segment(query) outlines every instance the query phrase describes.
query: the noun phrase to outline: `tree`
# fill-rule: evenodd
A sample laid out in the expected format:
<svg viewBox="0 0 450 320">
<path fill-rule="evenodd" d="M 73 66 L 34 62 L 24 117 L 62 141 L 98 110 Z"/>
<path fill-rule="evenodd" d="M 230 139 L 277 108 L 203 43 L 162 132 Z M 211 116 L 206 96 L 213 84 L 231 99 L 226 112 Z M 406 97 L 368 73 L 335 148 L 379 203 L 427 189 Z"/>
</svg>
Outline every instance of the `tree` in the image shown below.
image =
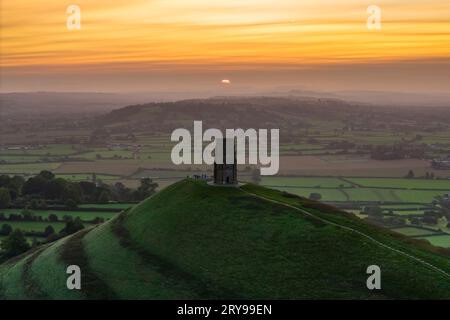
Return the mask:
<svg viewBox="0 0 450 320">
<path fill-rule="evenodd" d="M 393 225 L 395 226 L 399 226 L 406 225 L 406 219 L 402 217 L 392 216 L 394 217 L 389 217 L 388 222 Z"/>
<path fill-rule="evenodd" d="M 55 233 L 55 232 L 54 228 L 50 225 L 48 225 L 44 231 L 44 236 L 47 237 Z"/>
<path fill-rule="evenodd" d="M 156 192 L 156 188 L 158 187 L 158 183 L 153 182 L 153 180 L 149 178 L 143 178 L 145 179 L 141 179 L 141 184 L 135 192 L 135 196 L 137 200 L 142 200 L 148 197 Z"/>
<path fill-rule="evenodd" d="M 39 204 L 37 199 L 32 199 L 30 203 L 30 205 L 31 209 L 35 210 L 39 209 Z"/>
<path fill-rule="evenodd" d="M 74 233 L 85 228 L 80 218 L 78 217 L 73 220 L 67 222 L 65 226 L 60 232 L 60 234 L 69 235 Z"/>
<path fill-rule="evenodd" d="M 83 191 L 80 185 L 76 183 L 67 183 L 63 191 L 62 198 L 62 199 L 66 201 L 66 200 L 70 199 L 76 202 L 77 203 L 81 203 L 83 192 Z"/>
<path fill-rule="evenodd" d="M 65 206 L 68 208 L 73 209 L 77 208 L 77 204 L 73 199 L 69 199 L 65 202 Z"/>
<path fill-rule="evenodd" d="M 368 207 L 364 207 L 363 212 L 366 213 L 369 217 L 374 218 L 382 218 L 383 216 L 383 210 L 378 206 L 366 206 Z"/>
<path fill-rule="evenodd" d="M 116 182 L 114 186 L 114 190 L 117 195 L 118 200 L 125 201 L 129 201 L 131 197 L 131 190 L 124 185 L 124 184 L 120 182 Z"/>
<path fill-rule="evenodd" d="M 8 189 L 9 189 L 10 193 L 12 199 L 15 199 L 16 196 L 18 196 L 25 182 L 25 179 L 21 176 L 13 176 L 12 178 L 7 175 L 0 175 L 0 187 L 4 187 Z"/>
<path fill-rule="evenodd" d="M 21 212 L 21 214 L 24 220 L 29 221 L 33 220 L 34 214 L 34 212 L 30 210 L 26 209 L 23 209 Z"/>
<path fill-rule="evenodd" d="M 412 171 L 414 170 L 409 170 L 407 176 L 406 174 L 406 178 L 414 178 L 415 176 L 414 172 Z"/>
<path fill-rule="evenodd" d="M 84 201 L 97 201 L 97 197 L 96 192 L 97 190 L 96 183 L 91 182 L 87 181 L 82 181 L 77 184 L 80 186 L 83 196 Z"/>
<path fill-rule="evenodd" d="M 39 245 L 39 242 L 38 242 L 36 237 L 33 237 L 32 242 L 31 248 L 32 247 L 33 248 Z"/>
<path fill-rule="evenodd" d="M 110 193 L 106 190 L 103 190 L 100 194 L 98 198 L 98 202 L 102 202 L 105 203 L 110 201 L 111 199 Z"/>
<path fill-rule="evenodd" d="M 11 178 L 10 179 L 9 175 L 0 175 L 0 187 L 9 187 Z"/>
<path fill-rule="evenodd" d="M 319 201 L 322 197 L 320 193 L 311 193 L 309 197 L 310 200 Z"/>
<path fill-rule="evenodd" d="M 68 182 L 65 180 L 61 178 L 56 178 L 58 179 L 53 179 L 47 182 L 45 186 L 45 189 L 44 194 L 47 199 L 61 199 L 64 191 Z"/>
<path fill-rule="evenodd" d="M 91 222 L 91 223 L 95 224 L 99 224 L 104 222 L 105 220 L 106 219 L 99 217 L 94 218 Z"/>
<path fill-rule="evenodd" d="M 52 213 L 52 215 L 51 213 L 48 217 L 48 220 L 51 222 L 56 222 L 58 221 L 58 217 L 57 215 Z"/>
<path fill-rule="evenodd" d="M 438 223 L 438 221 L 437 217 L 430 215 L 426 215 L 422 218 L 422 222 L 430 225 L 434 225 Z"/>
<path fill-rule="evenodd" d="M 4 256 L 8 258 L 13 257 L 25 252 L 30 249 L 30 246 L 27 241 L 23 233 L 18 229 L 16 229 L 5 239 L 2 242 L 0 246 L 4 252 Z"/>
<path fill-rule="evenodd" d="M 5 188 L 6 187 L 1 187 L 0 190 L 0 208 L 8 208 L 11 202 L 11 198 L 10 194 L 9 189 Z"/>
<path fill-rule="evenodd" d="M 73 217 L 70 215 L 64 215 L 62 218 L 63 221 L 66 222 L 73 221 Z"/>
<path fill-rule="evenodd" d="M 44 170 L 40 172 L 38 176 L 39 176 L 47 180 L 51 180 L 54 179 L 55 175 L 50 171 L 46 170 Z"/>
<path fill-rule="evenodd" d="M 449 218 L 450 220 L 450 198 L 441 196 L 437 196 L 435 201 L 438 205 L 436 209 L 438 209 L 440 212 L 440 216 L 446 216 L 448 220 Z"/>
<path fill-rule="evenodd" d="M 0 229 L 0 234 L 6 236 L 10 235 L 13 230 L 11 226 L 8 224 L 3 224 L 1 230 Z"/>
<path fill-rule="evenodd" d="M 44 193 L 46 185 L 49 181 L 43 177 L 39 175 L 38 176 L 32 177 L 27 180 L 23 186 L 22 191 L 23 195 L 39 195 Z"/>
</svg>

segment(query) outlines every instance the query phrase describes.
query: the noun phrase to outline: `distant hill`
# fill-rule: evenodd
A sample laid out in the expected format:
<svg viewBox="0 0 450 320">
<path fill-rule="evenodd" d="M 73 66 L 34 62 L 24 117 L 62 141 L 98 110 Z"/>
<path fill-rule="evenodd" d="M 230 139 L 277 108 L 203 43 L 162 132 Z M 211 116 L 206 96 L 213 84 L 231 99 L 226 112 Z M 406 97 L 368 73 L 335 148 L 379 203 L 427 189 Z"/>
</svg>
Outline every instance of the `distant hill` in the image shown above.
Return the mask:
<svg viewBox="0 0 450 320">
<path fill-rule="evenodd" d="M 107 93 L 73 92 L 20 92 L 16 93 L 4 93 L 0 94 L 0 114 L 5 117 L 10 116 L 33 116 L 51 113 L 63 114 L 92 113 L 105 112 L 122 107 L 125 105 L 136 103 L 141 103 L 148 100 L 148 97 L 145 99 L 138 97 L 121 94 Z"/>
<path fill-rule="evenodd" d="M 337 116 L 342 119 L 356 107 L 341 100 L 331 99 L 276 97 L 261 97 L 218 97 L 206 99 L 195 99 L 161 103 L 151 103 L 139 105 L 134 105 L 115 110 L 104 116 L 98 118 L 97 124 L 115 131 L 135 131 L 170 132 L 174 129 L 183 126 L 192 127 L 193 120 L 202 120 L 205 127 L 226 128 L 287 128 L 296 127 L 301 130 L 311 126 L 305 121 L 312 118 L 326 120 L 332 120 Z"/>
<path fill-rule="evenodd" d="M 432 93 L 381 91 L 367 90 L 363 91 L 351 90 L 330 92 L 322 91 L 314 91 L 298 89 L 292 89 L 290 90 L 281 90 L 277 92 L 275 91 L 270 93 L 271 96 L 284 96 L 303 97 L 307 96 L 324 99 L 338 99 L 355 103 L 375 105 L 378 106 L 384 106 L 417 107 L 441 107 L 450 108 L 450 93 L 440 92 L 442 93 Z"/>
<path fill-rule="evenodd" d="M 250 185 L 241 188 L 213 187 L 197 181 L 184 180 L 169 187 L 106 223 L 80 232 L 0 265 L 0 297 L 8 299 L 40 298 L 59 299 L 191 299 L 195 298 L 306 299 L 330 298 L 347 299 L 450 299 L 450 282 L 448 277 L 433 267 L 450 273 L 450 260 L 444 253 L 428 251 L 424 242 L 411 240 L 367 224 L 351 215 L 317 203 L 281 192 Z M 66 290 L 66 265 L 78 264 L 82 271 L 82 291 Z M 366 267 L 372 264 L 380 266 L 382 273 L 382 291 L 369 291 L 366 287 Z M 302 208 L 302 213 L 293 207 Z"/>
<path fill-rule="evenodd" d="M 169 133 L 180 127 L 191 128 L 194 120 L 202 120 L 206 128 L 279 128 L 282 132 L 282 136 L 305 130 L 317 128 L 315 121 L 328 122 L 354 123 L 363 128 L 369 126 L 381 128 L 387 126 L 398 128 L 398 122 L 427 123 L 445 122 L 450 123 L 450 109 L 444 108 L 390 107 L 348 102 L 334 98 L 301 97 L 292 95 L 284 97 L 266 96 L 251 96 L 217 97 L 205 99 L 198 99 L 182 100 L 174 102 L 158 102 L 127 106 L 98 117 L 95 122 L 95 128 L 103 127 L 111 132 L 132 132 Z"/>
<path fill-rule="evenodd" d="M 388 106 L 400 106 L 427 107 L 441 107 L 450 108 L 450 93 L 431 93 L 427 94 L 423 93 L 413 93 L 377 91 L 341 91 L 334 93 L 336 97 L 350 101 L 356 101 L 366 103 Z"/>
</svg>

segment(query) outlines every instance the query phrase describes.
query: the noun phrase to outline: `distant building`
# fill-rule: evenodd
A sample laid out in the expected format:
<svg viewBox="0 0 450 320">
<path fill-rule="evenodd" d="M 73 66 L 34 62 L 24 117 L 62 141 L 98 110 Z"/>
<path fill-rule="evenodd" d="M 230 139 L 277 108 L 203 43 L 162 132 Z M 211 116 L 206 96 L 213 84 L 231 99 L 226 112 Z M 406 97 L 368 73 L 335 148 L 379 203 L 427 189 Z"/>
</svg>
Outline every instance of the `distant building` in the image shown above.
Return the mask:
<svg viewBox="0 0 450 320">
<path fill-rule="evenodd" d="M 450 158 L 446 158 L 448 159 L 438 159 L 432 160 L 431 165 L 433 169 L 442 170 L 449 170 L 450 168 Z"/>
<path fill-rule="evenodd" d="M 226 164 L 227 146 L 227 139 L 222 139 L 223 149 L 223 155 L 222 153 L 223 159 L 222 164 L 214 163 L 214 183 L 221 185 L 234 185 L 238 183 L 237 178 L 237 169 L 236 150 L 236 146 L 234 141 L 234 149 L 229 152 L 233 152 L 233 164 Z"/>
</svg>

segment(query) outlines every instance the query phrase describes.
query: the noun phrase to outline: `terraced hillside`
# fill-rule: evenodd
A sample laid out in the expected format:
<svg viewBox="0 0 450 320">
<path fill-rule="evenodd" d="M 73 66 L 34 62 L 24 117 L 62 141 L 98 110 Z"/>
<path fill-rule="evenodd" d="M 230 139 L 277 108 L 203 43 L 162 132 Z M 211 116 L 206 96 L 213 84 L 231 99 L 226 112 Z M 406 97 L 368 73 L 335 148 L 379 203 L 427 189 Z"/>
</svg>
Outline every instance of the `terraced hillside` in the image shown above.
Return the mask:
<svg viewBox="0 0 450 320">
<path fill-rule="evenodd" d="M 428 248 L 425 242 L 414 240 L 371 226 L 352 216 L 321 204 L 278 191 L 250 185 L 241 188 L 213 187 L 197 181 L 184 180 L 173 185 L 99 226 L 84 230 L 50 245 L 42 246 L 29 253 L 0 265 L 0 297 L 6 299 L 190 299 L 196 298 L 309 299 L 323 298 L 388 299 L 450 299 L 450 259 L 446 252 Z M 382 291 L 369 291 L 366 287 L 366 267 L 372 264 L 380 265 L 382 272 Z M 82 272 L 82 291 L 66 289 L 66 267 L 71 264 L 80 265 Z"/>
</svg>

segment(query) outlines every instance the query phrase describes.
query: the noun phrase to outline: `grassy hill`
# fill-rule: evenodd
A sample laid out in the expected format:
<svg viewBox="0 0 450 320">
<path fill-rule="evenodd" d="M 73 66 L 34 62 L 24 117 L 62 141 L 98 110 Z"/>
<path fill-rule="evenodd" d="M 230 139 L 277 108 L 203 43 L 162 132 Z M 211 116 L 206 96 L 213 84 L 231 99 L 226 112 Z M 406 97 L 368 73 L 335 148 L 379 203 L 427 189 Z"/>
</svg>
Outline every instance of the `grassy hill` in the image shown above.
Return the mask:
<svg viewBox="0 0 450 320">
<path fill-rule="evenodd" d="M 443 252 L 429 249 L 425 243 L 400 236 L 364 223 L 350 215 L 326 206 L 284 193 L 248 184 L 242 188 L 212 187 L 198 181 L 184 180 L 169 187 L 104 224 L 80 232 L 49 245 L 39 247 L 28 253 L 0 265 L 0 297 L 6 299 L 48 298 L 53 299 L 112 299 L 192 299 L 196 298 L 307 299 L 325 298 L 388 299 L 450 299 L 450 282 L 448 277 L 416 259 L 420 259 L 450 274 L 450 258 Z M 70 264 L 80 265 L 82 272 L 82 291 L 70 291 L 66 289 L 66 267 Z M 382 273 L 382 290 L 373 292 L 366 289 L 366 267 L 372 264 L 380 265 Z M 268 199 L 284 203 L 292 207 L 273 202 Z M 293 208 L 302 208 L 307 214 Z"/>
</svg>

